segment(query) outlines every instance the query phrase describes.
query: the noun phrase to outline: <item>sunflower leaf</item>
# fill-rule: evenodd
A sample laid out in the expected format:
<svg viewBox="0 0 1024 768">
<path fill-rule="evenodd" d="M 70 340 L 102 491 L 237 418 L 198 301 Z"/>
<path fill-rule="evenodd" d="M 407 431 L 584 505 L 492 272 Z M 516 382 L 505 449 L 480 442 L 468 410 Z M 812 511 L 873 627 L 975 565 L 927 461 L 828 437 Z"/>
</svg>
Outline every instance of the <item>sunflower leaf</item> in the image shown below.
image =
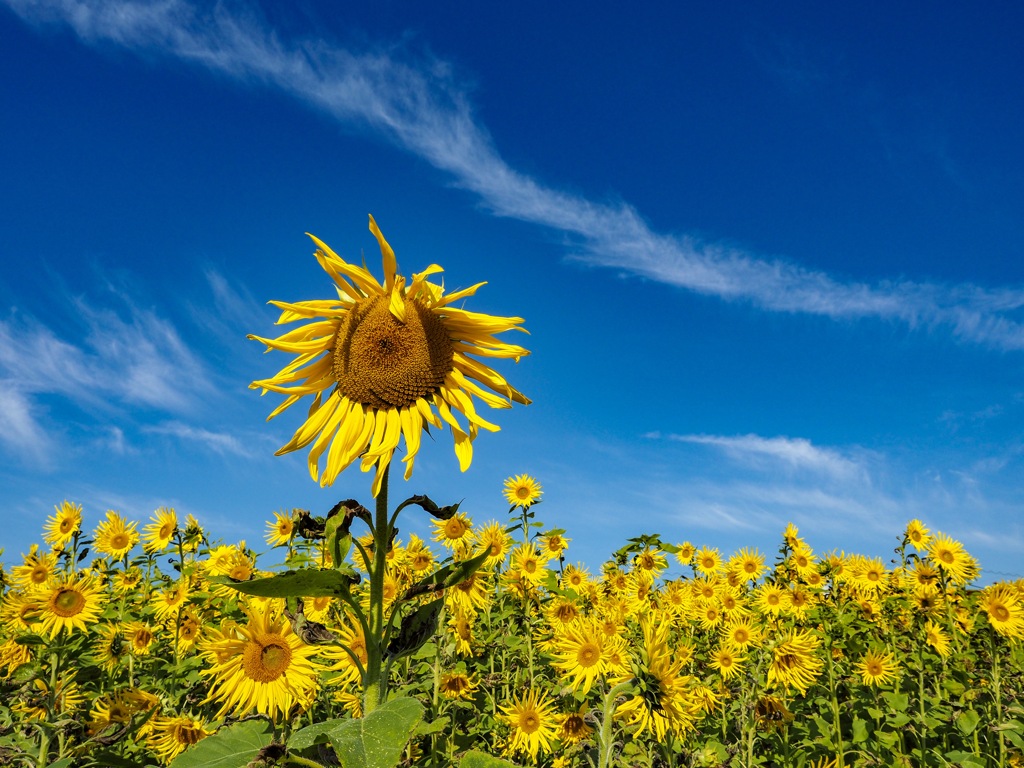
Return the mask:
<svg viewBox="0 0 1024 768">
<path fill-rule="evenodd" d="M 347 720 L 327 733 L 343 768 L 394 768 L 398 765 L 405 747 L 422 717 L 424 709 L 422 704 L 410 697 L 401 697 L 389 701 L 361 719 Z"/>
<path fill-rule="evenodd" d="M 295 571 L 286 571 L 274 576 L 243 581 L 238 581 L 226 576 L 215 576 L 210 578 L 210 582 L 231 587 L 242 593 L 263 597 L 347 597 L 350 593 L 350 587 L 359 582 L 360 576 L 350 567 L 346 565 L 328 569 L 307 569 Z"/>
<path fill-rule="evenodd" d="M 222 729 L 184 752 L 171 763 L 171 768 L 238 768 L 247 764 L 257 756 L 272 740 L 270 724 L 264 720 L 248 720 Z"/>
<path fill-rule="evenodd" d="M 459 763 L 459 768 L 516 768 L 515 764 L 505 760 L 474 749 L 465 753 Z"/>
<path fill-rule="evenodd" d="M 443 597 L 420 606 L 414 611 L 403 617 L 398 635 L 392 638 L 386 649 L 386 658 L 396 660 L 414 653 L 422 647 L 436 632 L 440 613 L 444 605 Z"/>
<path fill-rule="evenodd" d="M 430 498 L 425 495 L 415 495 L 402 502 L 396 510 L 396 514 L 407 506 L 414 504 L 420 507 L 436 518 L 442 520 L 447 520 L 453 517 L 458 511 L 461 502 L 443 507 L 439 507 Z"/>
<path fill-rule="evenodd" d="M 450 564 L 439 569 L 408 589 L 402 597 L 403 601 L 408 600 L 431 591 L 436 592 L 457 585 L 473 575 L 490 555 L 490 549 L 487 548 L 471 559 Z"/>
</svg>

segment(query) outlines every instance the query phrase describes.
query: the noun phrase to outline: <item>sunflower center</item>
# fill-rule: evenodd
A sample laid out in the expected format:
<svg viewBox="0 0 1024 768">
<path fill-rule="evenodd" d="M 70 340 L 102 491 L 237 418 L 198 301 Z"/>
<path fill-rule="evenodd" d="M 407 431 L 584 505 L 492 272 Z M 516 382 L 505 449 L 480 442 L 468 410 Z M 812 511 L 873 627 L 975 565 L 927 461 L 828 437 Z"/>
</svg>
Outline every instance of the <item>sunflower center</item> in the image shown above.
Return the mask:
<svg viewBox="0 0 1024 768">
<path fill-rule="evenodd" d="M 32 583 L 37 585 L 45 583 L 49 576 L 49 570 L 44 564 L 38 564 L 33 567 L 29 578 Z"/>
<path fill-rule="evenodd" d="M 456 517 L 452 517 L 445 523 L 444 532 L 446 537 L 453 540 L 462 538 L 468 529 L 463 522 Z"/>
<path fill-rule="evenodd" d="M 525 733 L 530 734 L 538 730 L 540 724 L 540 720 L 536 713 L 532 711 L 527 711 L 522 713 L 519 719 L 519 728 Z"/>
<path fill-rule="evenodd" d="M 594 643 L 586 643 L 579 648 L 577 655 L 577 662 L 582 667 L 591 667 L 598 663 L 600 656 L 600 650 Z"/>
<path fill-rule="evenodd" d="M 955 557 L 951 551 L 947 550 L 943 550 L 938 555 L 939 559 L 944 563 L 948 565 L 953 563 L 955 561 Z"/>
<path fill-rule="evenodd" d="M 733 633 L 733 638 L 734 642 L 738 644 L 742 644 L 748 642 L 749 638 L 748 632 L 744 629 L 736 628 Z"/>
<path fill-rule="evenodd" d="M 258 641 L 252 641 L 247 643 L 243 652 L 242 666 L 247 677 L 259 683 L 268 683 L 277 679 L 286 672 L 291 663 L 292 653 L 290 646 L 278 635 L 270 635 Z"/>
<path fill-rule="evenodd" d="M 991 615 L 997 620 L 1001 622 L 1005 622 L 1009 620 L 1010 616 L 1010 612 L 1006 606 L 1001 604 L 997 604 L 991 608 Z"/>
<path fill-rule="evenodd" d="M 62 618 L 67 618 L 78 615 L 84 608 L 86 603 L 85 597 L 78 591 L 71 589 L 60 589 L 52 600 L 52 609 L 54 613 Z"/>
<path fill-rule="evenodd" d="M 117 533 L 112 536 L 111 541 L 112 548 L 116 550 L 121 550 L 127 548 L 129 541 L 128 536 L 124 533 Z"/>
<path fill-rule="evenodd" d="M 66 518 L 61 520 L 59 527 L 59 529 L 62 534 L 66 534 L 70 532 L 73 528 L 74 524 L 72 520 Z"/>
<path fill-rule="evenodd" d="M 382 410 L 410 407 L 419 399 L 429 397 L 438 391 L 453 368 L 454 347 L 442 318 L 421 303 L 409 298 L 405 298 L 405 323 L 399 322 L 389 310 L 390 296 L 377 296 L 359 301 L 347 314 L 339 326 L 334 341 L 332 373 L 338 384 L 339 391 L 353 401 Z"/>
<path fill-rule="evenodd" d="M 531 496 L 531 490 L 528 486 L 520 485 L 516 490 L 515 494 L 518 499 L 523 501 L 528 500 Z"/>
<path fill-rule="evenodd" d="M 160 528 L 158 532 L 158 538 L 162 540 L 169 540 L 173 534 L 175 525 L 171 522 L 165 522 Z"/>
<path fill-rule="evenodd" d="M 176 724 L 173 730 L 173 737 L 180 745 L 190 746 L 195 744 L 202 739 L 204 735 L 201 728 L 191 724 Z"/>
</svg>

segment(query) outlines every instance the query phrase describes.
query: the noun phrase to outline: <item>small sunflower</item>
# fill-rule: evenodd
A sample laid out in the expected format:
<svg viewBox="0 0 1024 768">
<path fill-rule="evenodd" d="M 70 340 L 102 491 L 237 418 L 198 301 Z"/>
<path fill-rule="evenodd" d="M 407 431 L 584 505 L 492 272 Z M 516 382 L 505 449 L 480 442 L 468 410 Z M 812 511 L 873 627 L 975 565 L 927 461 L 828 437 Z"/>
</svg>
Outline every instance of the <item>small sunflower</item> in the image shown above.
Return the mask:
<svg viewBox="0 0 1024 768">
<path fill-rule="evenodd" d="M 129 652 L 129 647 L 126 641 L 123 629 L 114 623 L 108 623 L 100 626 L 97 633 L 98 637 L 93 645 L 92 654 L 99 666 L 109 673 L 114 671 Z"/>
<path fill-rule="evenodd" d="M 931 538 L 929 529 L 918 519 L 914 519 L 909 522 L 906 528 L 904 536 L 906 542 L 912 545 L 918 551 L 924 551 L 928 546 Z"/>
<path fill-rule="evenodd" d="M 703 547 L 695 553 L 695 566 L 698 572 L 707 576 L 718 574 L 722 567 L 722 558 L 718 548 Z"/>
<path fill-rule="evenodd" d="M 47 518 L 44 533 L 44 540 L 56 549 L 62 548 L 70 542 L 76 532 L 80 530 L 82 521 L 82 506 L 65 500 L 59 507 L 55 507 L 55 514 Z"/>
<path fill-rule="evenodd" d="M 987 617 L 990 625 L 1001 635 L 1015 639 L 1024 639 L 1024 608 L 1014 588 L 1010 584 L 1000 583 L 986 588 L 983 592 L 980 605 Z"/>
<path fill-rule="evenodd" d="M 925 623 L 925 641 L 943 658 L 949 657 L 951 651 L 949 638 L 944 629 L 933 621 L 930 620 Z"/>
<path fill-rule="evenodd" d="M 931 560 L 954 582 L 960 584 L 966 583 L 971 579 L 973 568 L 973 560 L 964 549 L 963 545 L 945 534 L 937 533 L 930 541 L 928 547 L 928 554 Z"/>
<path fill-rule="evenodd" d="M 135 522 L 131 522 L 114 510 L 108 510 L 105 517 L 98 525 L 94 535 L 94 547 L 100 553 L 118 559 L 125 557 L 140 539 Z"/>
<path fill-rule="evenodd" d="M 723 680 L 728 681 L 737 675 L 742 669 L 742 665 L 744 660 L 738 653 L 735 647 L 727 644 L 721 644 L 712 654 L 711 666 L 717 669 Z"/>
<path fill-rule="evenodd" d="M 369 225 L 381 248 L 384 277 L 382 285 L 367 269 L 345 262 L 324 243 L 310 235 L 317 247 L 316 258 L 336 284 L 338 298 L 294 303 L 270 302 L 282 311 L 278 325 L 304 319 L 313 321 L 275 339 L 252 338 L 272 348 L 298 355 L 273 378 L 254 381 L 249 387 L 288 395 L 286 400 L 267 417 L 272 419 L 306 395 L 314 395 L 308 418 L 277 454 L 299 450 L 312 443 L 308 459 L 309 474 L 323 486 L 331 485 L 345 468 L 361 456 L 361 471 L 376 470 L 371 492 L 379 496 L 386 470 L 403 436 L 406 443 L 405 478 L 409 479 L 425 425 L 451 428 L 460 469 L 465 471 L 472 461 L 472 443 L 480 429 L 496 431 L 500 428 L 478 416 L 472 396 L 494 408 L 510 408 L 512 401 L 527 405 L 530 401 L 474 356 L 516 359 L 529 354 L 526 349 L 499 341 L 495 334 L 522 329 L 522 318 L 490 316 L 455 308 L 455 302 L 473 295 L 484 282 L 444 296 L 444 288 L 426 280 L 443 269 L 434 263 L 408 281 L 397 273 L 396 256 L 371 215 Z M 455 418 L 456 411 L 468 420 L 466 428 Z M 321 475 L 318 463 L 326 451 L 325 469 Z"/>
<path fill-rule="evenodd" d="M 170 762 L 188 748 L 192 746 L 213 733 L 206 729 L 203 721 L 184 715 L 169 717 L 154 717 L 148 722 L 149 734 L 147 740 L 148 745 L 153 752 L 166 763 Z"/>
<path fill-rule="evenodd" d="M 214 641 L 211 650 L 220 659 L 216 665 L 201 673 L 212 677 L 212 687 L 207 700 L 221 702 L 218 718 L 230 713 L 240 717 L 254 710 L 276 720 L 278 715 L 287 715 L 295 704 L 304 709 L 311 704 L 316 693 L 319 664 L 312 659 L 318 646 L 306 646 L 293 632 L 290 623 L 279 616 L 275 617 L 268 611 L 250 610 L 247 624 L 236 626 L 233 635 Z"/>
<path fill-rule="evenodd" d="M 594 619 L 580 621 L 575 624 L 560 628 L 551 642 L 549 653 L 554 657 L 550 665 L 559 670 L 573 691 L 581 689 L 583 694 L 587 693 L 598 679 L 604 676 L 609 670 L 609 652 L 615 647 L 620 653 L 626 649 L 623 641 L 615 636 L 606 636 Z"/>
<path fill-rule="evenodd" d="M 579 743 L 589 738 L 595 730 L 587 721 L 589 706 L 585 703 L 577 710 L 561 715 L 558 733 L 558 737 L 562 744 L 569 746 Z"/>
<path fill-rule="evenodd" d="M 65 627 L 70 632 L 76 630 L 85 631 L 98 620 L 100 611 L 103 606 L 102 589 L 89 574 L 64 576 L 51 583 L 49 591 L 39 596 L 38 607 L 40 611 L 41 631 L 55 638 Z"/>
<path fill-rule="evenodd" d="M 295 518 L 294 513 L 287 513 L 274 512 L 274 520 L 268 521 L 266 526 L 267 528 L 266 541 L 270 547 L 287 546 L 293 537 L 295 529 Z"/>
<path fill-rule="evenodd" d="M 514 507 L 528 508 L 539 501 L 543 492 L 539 483 L 532 477 L 525 474 L 507 478 L 504 483 L 504 494 L 507 501 Z"/>
<path fill-rule="evenodd" d="M 451 548 L 460 542 L 468 542 L 471 536 L 473 525 L 471 520 L 464 513 L 458 512 L 446 520 L 432 519 L 431 523 L 435 529 L 432 540 L 442 543 L 446 547 Z"/>
<path fill-rule="evenodd" d="M 536 760 L 538 752 L 548 753 L 557 734 L 555 714 L 547 694 L 531 688 L 521 696 L 513 698 L 511 702 L 501 707 L 503 714 L 500 718 L 512 728 L 512 733 L 509 739 L 508 752 L 528 754 L 532 760 Z"/>
<path fill-rule="evenodd" d="M 11 571 L 12 580 L 14 585 L 29 593 L 45 588 L 50 579 L 57 572 L 57 552 L 39 554 L 37 546 L 33 545 L 29 554 L 24 557 L 22 565 L 13 567 Z"/>
<path fill-rule="evenodd" d="M 730 572 L 737 573 L 742 581 L 755 582 L 765 571 L 765 558 L 757 549 L 744 548 L 735 553 L 728 563 L 727 568 Z"/>
<path fill-rule="evenodd" d="M 441 676 L 439 684 L 439 689 L 444 698 L 465 700 L 472 699 L 476 691 L 477 685 L 465 672 L 456 671 L 446 673 Z"/>
<path fill-rule="evenodd" d="M 155 512 L 150 524 L 143 528 L 143 548 L 146 553 L 157 553 L 162 552 L 170 546 L 178 529 L 178 524 L 176 512 L 173 508 L 160 507 Z"/>
<path fill-rule="evenodd" d="M 892 654 L 887 654 L 875 651 L 869 651 L 856 667 L 865 685 L 877 686 L 887 684 L 897 679 L 898 675 L 898 666 Z"/>
<path fill-rule="evenodd" d="M 679 545 L 675 553 L 675 555 L 680 564 L 684 566 L 688 566 L 692 564 L 692 561 L 696 551 L 695 547 L 691 542 L 687 541 Z"/>
<path fill-rule="evenodd" d="M 482 567 L 486 569 L 495 569 L 503 564 L 509 552 L 512 541 L 511 536 L 506 532 L 505 526 L 493 520 L 474 532 L 474 539 L 475 547 L 481 551 L 485 549 L 489 550 L 489 555 L 485 560 Z"/>
</svg>

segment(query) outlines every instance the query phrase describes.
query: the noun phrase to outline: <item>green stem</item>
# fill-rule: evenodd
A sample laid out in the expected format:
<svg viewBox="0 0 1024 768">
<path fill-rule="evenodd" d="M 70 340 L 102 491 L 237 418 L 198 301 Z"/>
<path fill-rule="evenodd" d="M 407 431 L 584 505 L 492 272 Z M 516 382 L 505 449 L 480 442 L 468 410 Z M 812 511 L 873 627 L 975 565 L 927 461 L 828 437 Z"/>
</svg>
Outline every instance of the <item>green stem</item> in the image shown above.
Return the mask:
<svg viewBox="0 0 1024 768">
<path fill-rule="evenodd" d="M 598 768 L 610 768 L 612 764 L 614 741 L 612 737 L 612 729 L 616 700 L 620 694 L 629 690 L 632 685 L 632 680 L 617 684 L 605 696 L 602 704 L 601 725 L 598 735 L 599 747 L 599 753 Z"/>
<path fill-rule="evenodd" d="M 994 721 L 998 727 L 1003 721 L 1003 717 L 1001 697 L 1001 685 L 999 661 L 995 632 L 990 629 L 989 633 L 992 662 L 992 683 L 993 694 L 996 710 Z M 996 732 L 998 747 L 998 762 L 999 768 L 1006 768 L 1006 750 L 1002 732 L 997 727 Z"/>
<path fill-rule="evenodd" d="M 384 701 L 387 693 L 386 681 L 382 679 L 381 671 L 384 648 L 383 643 L 385 627 L 383 586 L 387 562 L 387 551 L 390 540 L 390 529 L 388 513 L 388 485 L 390 464 L 383 471 L 383 477 L 380 490 L 375 500 L 376 504 L 373 531 L 374 546 L 372 567 L 369 571 L 370 581 L 369 632 L 367 638 L 367 657 L 366 674 L 364 678 L 364 697 L 363 710 L 364 716 L 368 715 Z"/>
<path fill-rule="evenodd" d="M 834 671 L 831 642 L 830 636 L 826 645 L 825 655 L 827 666 L 830 697 L 837 757 L 836 768 L 844 768 L 844 753 L 837 688 Z"/>
<path fill-rule="evenodd" d="M 920 764 L 923 768 L 926 764 L 926 751 L 927 729 L 925 722 L 926 713 L 925 708 L 925 677 L 924 642 L 919 640 L 918 649 L 918 659 L 919 667 L 918 674 L 919 716 L 920 720 L 919 727 L 920 740 L 919 744 L 920 756 Z"/>
</svg>

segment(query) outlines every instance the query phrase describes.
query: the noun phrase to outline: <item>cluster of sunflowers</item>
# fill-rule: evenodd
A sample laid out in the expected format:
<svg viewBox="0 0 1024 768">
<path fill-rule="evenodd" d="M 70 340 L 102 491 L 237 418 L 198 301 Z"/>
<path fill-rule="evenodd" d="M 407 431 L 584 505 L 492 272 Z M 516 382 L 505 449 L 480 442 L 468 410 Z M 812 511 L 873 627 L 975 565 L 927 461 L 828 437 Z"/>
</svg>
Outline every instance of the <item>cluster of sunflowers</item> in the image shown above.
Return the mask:
<svg viewBox="0 0 1024 768">
<path fill-rule="evenodd" d="M 912 520 L 904 532 L 892 568 L 878 559 L 835 553 L 819 556 L 788 526 L 772 568 L 759 551 L 744 548 L 726 559 L 715 548 L 667 544 L 654 534 L 631 540 L 595 573 L 566 560 L 570 538 L 534 519 L 541 487 L 530 477 L 508 479 L 509 520 L 477 525 L 462 511 L 433 521 L 432 544 L 412 534 L 387 550 L 383 596 L 388 607 L 438 568 L 487 553 L 478 571 L 443 592 L 443 611 L 428 643 L 388 668 L 389 686 L 421 700 L 432 726 L 409 742 L 403 756 L 408 765 L 451 765 L 458 754 L 476 746 L 530 765 L 753 765 L 776 760 L 795 765 L 855 765 L 898 753 L 914 764 L 1019 765 L 1024 684 L 1024 583 L 1002 583 L 972 591 L 977 565 L 959 543 Z M 361 670 L 366 661 L 366 638 L 351 609 L 336 598 L 306 598 L 297 617 L 294 602 L 244 595 L 217 582 L 218 575 L 244 582 L 266 574 L 261 562 L 280 558 L 290 570 L 331 565 L 321 537 L 304 535 L 308 512 L 277 512 L 267 525 L 267 552 L 208 542 L 198 521 L 161 508 L 143 529 L 110 510 L 90 535 L 82 530 L 82 509 L 65 501 L 47 522 L 46 549 L 34 548 L 4 574 L 0 622 L 0 762 L 45 765 L 56 756 L 101 765 L 169 763 L 228 722 L 258 716 L 272 723 L 281 742 L 302 723 L 362 715 Z M 357 539 L 351 564 L 365 574 L 372 540 Z M 365 607 L 370 599 L 365 579 L 352 593 Z"/>
</svg>

